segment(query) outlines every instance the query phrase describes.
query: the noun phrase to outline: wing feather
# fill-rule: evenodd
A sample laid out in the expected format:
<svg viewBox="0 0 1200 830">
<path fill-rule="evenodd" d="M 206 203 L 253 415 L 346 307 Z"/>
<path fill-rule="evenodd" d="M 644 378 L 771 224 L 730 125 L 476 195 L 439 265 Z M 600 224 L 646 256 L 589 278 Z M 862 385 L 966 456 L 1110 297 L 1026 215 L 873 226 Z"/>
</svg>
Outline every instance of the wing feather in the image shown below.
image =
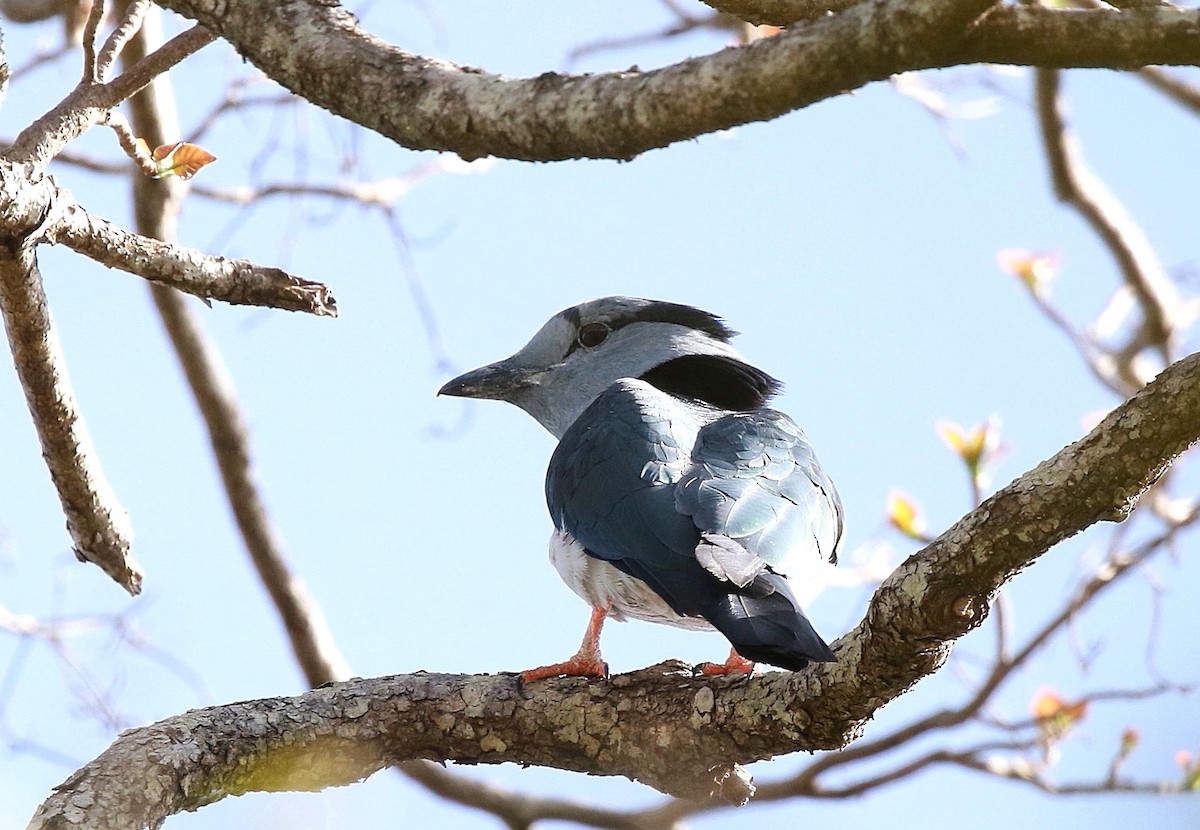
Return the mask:
<svg viewBox="0 0 1200 830">
<path fill-rule="evenodd" d="M 727 414 L 671 396 L 640 380 L 622 379 L 603 392 L 564 433 L 551 460 L 546 481 L 546 498 L 556 527 L 572 536 L 589 556 L 608 562 L 621 571 L 643 581 L 681 617 L 703 617 L 724 633 L 743 656 L 793 670 L 812 660 L 832 660 L 833 656 L 800 609 L 786 582 L 786 564 L 798 555 L 835 556 L 842 529 L 841 505 L 832 483 L 821 470 L 802 431 L 784 414 L 765 409 Z"/>
</svg>

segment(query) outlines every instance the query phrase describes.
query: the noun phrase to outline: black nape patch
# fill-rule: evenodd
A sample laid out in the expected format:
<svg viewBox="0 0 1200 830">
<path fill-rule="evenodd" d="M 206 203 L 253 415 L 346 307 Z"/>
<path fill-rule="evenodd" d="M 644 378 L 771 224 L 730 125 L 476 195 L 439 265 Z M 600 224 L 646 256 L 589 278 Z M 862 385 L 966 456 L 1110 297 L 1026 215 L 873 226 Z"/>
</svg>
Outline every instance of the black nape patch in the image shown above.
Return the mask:
<svg viewBox="0 0 1200 830">
<path fill-rule="evenodd" d="M 742 411 L 760 407 L 781 390 L 783 384 L 766 373 L 741 361 L 729 357 L 714 355 L 687 355 L 667 361 L 643 374 L 640 379 L 671 395 L 701 401 L 720 409 Z"/>
<path fill-rule="evenodd" d="M 660 301 L 652 301 L 647 305 L 635 311 L 629 322 L 655 322 L 670 323 L 702 331 L 723 342 L 728 342 L 738 333 L 725 325 L 719 317 L 708 312 L 686 305 Z"/>
</svg>

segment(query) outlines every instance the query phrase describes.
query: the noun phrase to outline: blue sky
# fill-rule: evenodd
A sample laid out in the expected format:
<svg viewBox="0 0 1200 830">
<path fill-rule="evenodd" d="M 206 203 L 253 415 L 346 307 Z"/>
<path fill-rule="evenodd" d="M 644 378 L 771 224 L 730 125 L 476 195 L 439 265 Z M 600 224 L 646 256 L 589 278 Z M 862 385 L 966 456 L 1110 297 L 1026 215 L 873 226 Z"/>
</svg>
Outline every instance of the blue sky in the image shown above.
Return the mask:
<svg viewBox="0 0 1200 830">
<path fill-rule="evenodd" d="M 686 302 L 719 313 L 739 332 L 738 349 L 788 385 L 777 403 L 805 428 L 842 493 L 849 518 L 846 559 L 885 549 L 900 558 L 914 549 L 885 528 L 882 509 L 892 487 L 919 499 L 935 532 L 969 507 L 964 473 L 934 433 L 933 422 L 1001 418 L 1007 451 L 993 477 L 1000 486 L 1081 435 L 1084 415 L 1114 404 L 994 260 L 999 248 L 1052 249 L 1063 262 L 1053 298 L 1079 323 L 1097 314 L 1120 277 L 1095 238 L 1051 196 L 1028 101 L 1029 74 L 972 70 L 925 75 L 928 82 L 961 84 L 958 100 L 995 99 L 996 114 L 953 123 L 953 139 L 919 106 L 883 83 L 770 122 L 678 144 L 629 162 L 495 163 L 472 175 L 442 174 L 419 182 L 397 207 L 408 247 L 404 256 L 377 214 L 337 203 L 273 201 L 245 213 L 193 198 L 180 228 L 187 245 L 280 266 L 334 287 L 342 314 L 337 320 L 217 305 L 200 313 L 233 372 L 251 426 L 260 482 L 295 568 L 315 593 L 355 674 L 368 676 L 415 671 L 497 672 L 563 659 L 577 646 L 588 612 L 548 565 L 542 479 L 553 438 L 512 406 L 434 398 L 450 374 L 511 354 L 555 311 L 591 297 L 622 293 Z M 104 630 L 71 642 L 72 654 L 118 708 L 123 726 L 146 723 L 195 706 L 298 692 L 305 687 L 231 525 L 203 432 L 140 279 L 96 266 L 67 251 L 41 249 L 42 268 L 77 393 L 108 476 L 134 521 L 137 557 L 147 572 L 144 595 L 132 601 L 96 570 L 76 564 L 14 373 L 0 369 L 0 605 L 23 615 L 127 613 L 161 659 L 114 643 Z M 1106 72 L 1071 72 L 1065 83 L 1087 158 L 1141 221 L 1168 267 L 1196 277 L 1194 148 L 1200 126 L 1133 79 Z M 935 820 L 984 828 L 1194 826 L 1195 799 L 1119 796 L 1061 799 L 962 772 L 939 770 L 852 803 L 789 802 L 695 819 L 694 827 L 739 827 L 777 819 L 916 828 Z M 661 24 L 659 4 L 458 3 L 435 11 L 376 3 L 363 23 L 404 48 L 517 76 L 562 68 L 572 46 Z M 1077 622 L 1075 640 L 1100 649 L 1089 674 L 1080 674 L 1067 642 L 1055 643 L 999 697 L 1003 715 L 1023 718 L 1035 689 L 1051 685 L 1069 696 L 1120 685 L 1145 686 L 1155 583 L 1162 586 L 1155 665 L 1174 681 L 1195 681 L 1194 623 L 1186 603 L 1200 588 L 1191 537 L 1175 558 L 1160 559 Z M 44 646 L 0 636 L 0 725 L 48 751 L 0 745 L 0 827 L 21 827 L 50 788 L 105 747 L 113 733 L 82 707 L 70 667 Z M 302 108 L 265 118 L 262 111 L 232 118 L 204 142 L 221 159 L 199 177 L 211 185 L 337 176 L 337 158 L 353 148 L 365 177 L 399 176 L 430 160 Z M 468 828 L 498 826 L 494 819 L 441 804 L 388 772 L 360 786 L 314 795 L 245 796 L 170 821 L 168 827 L 393 827 L 398 820 Z M 1128 768 L 1141 779 L 1175 779 L 1174 751 L 1200 748 L 1195 699 L 1100 705 L 1063 749 L 1062 778 L 1101 776 L 1124 726 L 1135 723 L 1143 739 Z M 1018 634 L 1054 612 L 1108 537 L 1098 528 L 1052 551 L 1011 586 Z M 724 656 L 720 637 L 631 623 L 607 629 L 603 652 L 615 672 L 673 657 L 694 662 Z M 657 794 L 628 782 L 501 766 L 464 772 L 515 789 L 627 806 L 655 803 Z M 967 696 L 956 670 L 989 647 L 990 631 L 967 637 L 951 667 L 879 712 L 868 736 Z M 195 123 L 243 66 L 231 50 L 217 45 L 174 72 L 184 124 Z M 6 136 L 55 102 L 79 76 L 67 61 L 14 84 L 4 110 Z M 578 65 L 579 71 L 651 66 L 722 47 L 719 37 L 699 36 L 649 48 L 603 53 Z M 63 167 L 56 173 L 91 210 L 129 224 L 125 183 Z M 868 596 L 862 588 L 827 591 L 809 607 L 816 626 L 832 640 L 859 621 Z M 4 29 L 13 64 L 22 64 L 39 30 Z M 806 763 L 802 755 L 755 766 L 760 780 L 780 779 Z M 433 312 L 441 346 L 431 343 L 409 285 L 415 280 Z M 98 156 L 115 154 L 113 137 L 97 129 L 78 144 Z"/>
</svg>

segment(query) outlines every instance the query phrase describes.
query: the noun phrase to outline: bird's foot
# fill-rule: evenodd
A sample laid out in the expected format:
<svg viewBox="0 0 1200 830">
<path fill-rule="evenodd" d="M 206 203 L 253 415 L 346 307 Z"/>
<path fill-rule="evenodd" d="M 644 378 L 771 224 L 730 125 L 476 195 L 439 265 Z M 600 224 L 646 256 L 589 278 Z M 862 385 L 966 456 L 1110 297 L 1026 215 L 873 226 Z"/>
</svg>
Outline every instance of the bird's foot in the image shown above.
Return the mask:
<svg viewBox="0 0 1200 830">
<path fill-rule="evenodd" d="M 738 671 L 749 675 L 753 674 L 755 663 L 742 657 L 732 650 L 726 661 L 720 664 L 708 662 L 699 664 L 696 668 L 697 673 L 707 676 L 724 676 Z"/>
<path fill-rule="evenodd" d="M 521 672 L 521 680 L 526 683 L 553 677 L 568 676 L 597 677 L 608 677 L 609 673 L 608 665 L 597 654 L 593 655 L 577 654 L 567 661 L 535 668 Z"/>
</svg>

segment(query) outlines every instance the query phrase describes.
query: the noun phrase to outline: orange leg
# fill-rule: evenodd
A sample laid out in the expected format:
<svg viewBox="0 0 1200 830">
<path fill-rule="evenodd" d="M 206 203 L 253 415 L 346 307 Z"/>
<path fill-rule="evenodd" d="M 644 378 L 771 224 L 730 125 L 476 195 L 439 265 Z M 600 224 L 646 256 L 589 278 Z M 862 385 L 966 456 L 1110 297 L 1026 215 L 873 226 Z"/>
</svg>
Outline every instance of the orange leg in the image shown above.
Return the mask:
<svg viewBox="0 0 1200 830">
<path fill-rule="evenodd" d="M 703 663 L 698 666 L 701 673 L 709 676 L 724 675 L 739 671 L 749 675 L 753 673 L 755 663 L 744 658 L 731 648 L 729 656 L 724 664 Z"/>
<path fill-rule="evenodd" d="M 599 639 L 604 620 L 608 612 L 608 608 L 593 608 L 588 626 L 579 650 L 567 661 L 527 670 L 521 673 L 522 681 L 527 682 L 560 676 L 589 676 L 606 677 L 609 669 L 600 656 Z"/>
</svg>

